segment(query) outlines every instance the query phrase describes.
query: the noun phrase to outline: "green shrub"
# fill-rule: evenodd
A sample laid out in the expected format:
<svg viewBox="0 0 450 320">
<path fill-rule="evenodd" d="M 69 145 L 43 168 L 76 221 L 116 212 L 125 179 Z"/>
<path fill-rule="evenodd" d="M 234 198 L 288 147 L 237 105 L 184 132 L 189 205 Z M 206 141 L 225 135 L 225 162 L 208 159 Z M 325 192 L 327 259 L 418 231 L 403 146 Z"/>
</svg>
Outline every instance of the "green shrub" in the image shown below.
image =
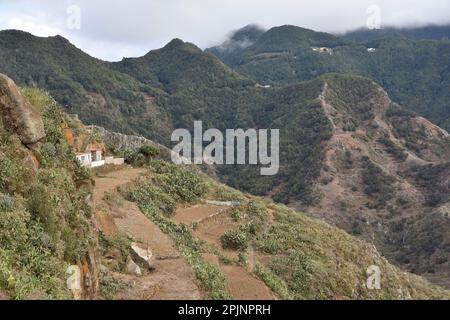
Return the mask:
<svg viewBox="0 0 450 320">
<path fill-rule="evenodd" d="M 249 225 L 243 225 L 235 229 L 229 230 L 224 233 L 220 238 L 221 245 L 224 249 L 241 250 L 245 250 L 248 246 L 250 239 Z"/>
<path fill-rule="evenodd" d="M 390 154 L 396 159 L 400 161 L 404 161 L 408 156 L 408 154 L 402 148 L 398 146 L 388 137 L 383 137 L 378 140 L 378 142 L 382 144 L 386 147 L 386 151 Z"/>
<path fill-rule="evenodd" d="M 259 200 L 252 200 L 244 207 L 245 217 L 251 220 L 251 224 L 249 224 L 250 229 L 248 229 L 254 233 L 258 231 L 262 231 L 267 224 L 268 220 L 268 216 L 267 209 L 263 201 Z"/>
<path fill-rule="evenodd" d="M 2 155 L 0 150 L 0 191 L 12 194 L 15 193 L 23 193 L 27 188 L 30 175 L 29 171 L 13 158 L 19 155 Z"/>
<path fill-rule="evenodd" d="M 384 207 L 386 204 L 386 202 L 392 199 L 394 194 L 394 189 L 392 185 L 396 180 L 392 177 L 387 175 L 383 171 L 379 166 L 375 164 L 366 156 L 362 161 L 363 168 L 362 175 L 362 179 L 365 186 L 365 193 L 376 199 L 375 207 Z"/>
<path fill-rule="evenodd" d="M 221 201 L 237 201 L 242 200 L 243 197 L 241 192 L 223 185 L 219 185 L 217 189 L 215 194 L 216 200 Z"/>
<path fill-rule="evenodd" d="M 43 119 L 46 136 L 39 149 L 29 150 L 23 146 L 17 137 L 8 133 L 1 133 L 0 144 L 0 290 L 6 290 L 14 298 L 43 298 L 47 299 L 70 298 L 70 294 L 65 285 L 66 276 L 65 271 L 67 265 L 78 262 L 84 257 L 90 246 L 91 226 L 88 221 L 90 209 L 85 200 L 87 194 L 76 186 L 76 182 L 90 177 L 88 172 L 84 171 L 76 159 L 61 130 L 61 124 L 64 118 L 60 108 L 48 94 L 36 88 L 24 89 L 25 96 L 39 109 Z M 37 158 L 40 166 L 30 166 L 29 161 L 33 157 Z"/>
<path fill-rule="evenodd" d="M 132 241 L 129 237 L 120 234 L 115 236 L 107 236 L 101 232 L 99 235 L 99 242 L 101 251 L 103 255 L 109 252 L 110 250 L 115 249 L 119 251 L 121 255 L 119 263 L 119 268 L 122 268 L 125 264 L 130 251 L 130 246 Z"/>
<path fill-rule="evenodd" d="M 246 266 L 248 262 L 248 257 L 246 253 L 244 252 L 239 252 L 238 255 L 238 263 L 242 266 Z"/>
<path fill-rule="evenodd" d="M 293 249 L 289 254 L 287 258 L 280 258 L 276 259 L 271 263 L 270 268 L 275 274 L 283 278 L 289 289 L 289 291 L 293 292 L 295 299 L 305 299 L 312 298 L 310 285 L 315 274 L 316 270 L 315 271 L 313 260 L 304 253 Z"/>
<path fill-rule="evenodd" d="M 155 187 L 147 182 L 136 186 L 133 190 L 128 191 L 126 195 L 128 199 L 137 203 L 144 214 L 156 224 L 165 233 L 170 237 L 179 251 L 187 260 L 192 267 L 196 276 L 200 283 L 202 288 L 207 292 L 210 298 L 215 299 L 228 299 L 229 297 L 226 288 L 225 277 L 216 265 L 204 260 L 202 255 L 203 249 L 203 243 L 194 238 L 189 228 L 183 224 L 176 224 L 161 215 L 162 209 L 158 207 L 157 202 L 153 201 L 153 193 L 147 190 Z M 173 167 L 168 171 L 164 171 L 164 175 L 172 173 Z M 172 194 L 166 194 L 168 198 Z M 163 172 L 161 169 L 159 172 Z"/>
<path fill-rule="evenodd" d="M 256 264 L 254 273 L 274 292 L 282 299 L 287 300 L 291 300 L 292 298 L 291 293 L 290 295 L 289 289 L 283 279 L 279 277 L 270 269 L 260 264 Z"/>
<path fill-rule="evenodd" d="M 10 250 L 18 250 L 27 239 L 29 217 L 29 213 L 25 209 L 20 203 L 14 203 L 12 198 L 6 195 L 0 194 L 0 241 L 2 248 Z"/>
<path fill-rule="evenodd" d="M 13 204 L 13 200 L 10 196 L 6 194 L 0 193 L 0 212 L 6 211 L 10 209 L 12 209 L 11 208 Z"/>
<path fill-rule="evenodd" d="M 57 215 L 55 211 L 55 206 L 52 202 L 50 198 L 50 194 L 49 190 L 42 185 L 35 185 L 30 188 L 30 196 L 27 202 L 27 209 L 31 214 L 32 218 L 36 219 L 44 225 L 44 229 L 56 242 L 58 238 L 60 233 L 60 227 Z"/>
<path fill-rule="evenodd" d="M 152 161 L 152 166 L 157 174 L 157 181 L 166 192 L 182 202 L 193 203 L 197 202 L 200 198 L 206 194 L 207 190 L 207 186 L 204 180 L 199 175 L 178 166 L 161 161 Z"/>
<path fill-rule="evenodd" d="M 144 166 L 149 165 L 154 158 L 160 155 L 160 149 L 154 146 L 147 144 L 145 144 L 135 151 L 130 149 L 126 149 L 118 150 L 114 146 L 110 146 L 110 149 L 114 152 L 112 153 L 118 154 L 124 158 L 125 162 L 134 166 Z"/>
<path fill-rule="evenodd" d="M 160 149 L 151 145 L 146 144 L 140 147 L 138 152 L 142 154 L 146 157 L 148 158 L 152 158 L 159 155 L 160 153 Z"/>
<path fill-rule="evenodd" d="M 26 211 L 21 199 L 14 200 L 14 210 L 0 212 L 0 242 L 3 246 L 0 250 L 0 288 L 8 290 L 12 294 L 13 298 L 20 299 L 26 298 L 32 295 L 43 298 L 47 298 L 68 297 L 64 282 L 64 264 L 61 264 L 58 259 L 58 251 L 54 243 L 38 222 L 34 222 L 30 220 L 30 214 Z"/>
<path fill-rule="evenodd" d="M 149 183 L 145 183 L 140 185 L 139 189 L 135 192 L 130 195 L 134 199 L 139 199 L 147 203 L 151 203 L 159 209 L 166 215 L 172 215 L 176 208 L 176 202 L 173 197 L 172 197 L 166 193 L 160 188 Z"/>
<path fill-rule="evenodd" d="M 233 221 L 237 222 L 242 219 L 243 215 L 243 211 L 240 209 L 236 207 L 232 209 L 231 213 L 231 217 L 233 220 Z"/>
<path fill-rule="evenodd" d="M 260 200 L 253 200 L 248 203 L 248 204 L 246 208 L 246 214 L 251 218 L 264 221 L 267 219 L 267 209 L 264 203 Z"/>
</svg>

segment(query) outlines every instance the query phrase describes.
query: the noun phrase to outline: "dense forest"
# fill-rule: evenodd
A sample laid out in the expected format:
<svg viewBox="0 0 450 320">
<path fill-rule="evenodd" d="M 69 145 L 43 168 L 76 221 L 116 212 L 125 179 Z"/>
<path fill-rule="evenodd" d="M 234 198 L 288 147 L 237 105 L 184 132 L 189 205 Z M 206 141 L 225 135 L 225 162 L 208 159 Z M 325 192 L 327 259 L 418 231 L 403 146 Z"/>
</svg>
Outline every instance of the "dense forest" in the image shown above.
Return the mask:
<svg viewBox="0 0 450 320">
<path fill-rule="evenodd" d="M 417 112 L 446 129 L 450 129 L 449 110 L 450 92 L 448 88 L 450 84 L 450 42 L 447 37 L 449 27 L 434 27 L 402 30 L 384 29 L 377 31 L 360 31 L 342 36 L 321 33 L 293 26 L 276 27 L 264 32 L 256 27 L 249 26 L 237 32 L 238 38 L 232 36 L 225 44 L 205 50 L 214 54 L 234 69 L 263 84 L 282 85 L 312 79 L 322 74 L 333 72 L 358 74 L 371 78 L 387 90 L 392 99 L 411 110 Z M 242 42 L 243 34 L 250 34 L 245 47 L 237 45 Z M 320 47 L 327 48 L 324 52 L 316 49 Z"/>
</svg>

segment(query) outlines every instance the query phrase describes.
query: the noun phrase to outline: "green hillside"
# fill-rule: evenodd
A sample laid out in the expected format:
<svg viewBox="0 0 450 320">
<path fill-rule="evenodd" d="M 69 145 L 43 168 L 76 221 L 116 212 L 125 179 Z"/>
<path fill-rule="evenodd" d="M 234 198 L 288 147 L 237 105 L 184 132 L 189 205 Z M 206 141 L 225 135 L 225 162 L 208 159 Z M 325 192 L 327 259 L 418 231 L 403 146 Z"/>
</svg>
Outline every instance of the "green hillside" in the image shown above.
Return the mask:
<svg viewBox="0 0 450 320">
<path fill-rule="evenodd" d="M 24 32 L 12 30 L 0 31 L 0 72 L 7 74 L 21 85 L 48 89 L 56 100 L 65 107 L 67 112 L 79 113 L 86 123 L 93 123 L 128 133 L 136 133 L 138 128 L 144 123 L 152 123 L 157 124 L 153 114 L 156 107 L 152 102 L 153 96 L 157 94 L 152 88 L 145 86 L 134 78 L 114 70 L 109 63 L 94 58 L 84 53 L 60 36 L 44 38 L 36 37 Z M 127 121 L 123 121 L 126 116 Z"/>
<path fill-rule="evenodd" d="M 438 41 L 409 39 L 405 36 L 400 38 L 382 38 L 374 37 L 372 41 L 364 41 L 364 44 L 353 43 L 344 38 L 291 26 L 283 26 L 270 29 L 259 37 L 249 46 L 241 50 L 222 50 L 220 46 L 208 49 L 236 70 L 263 84 L 281 85 L 312 79 L 322 74 L 333 72 L 358 74 L 371 78 L 387 90 L 393 100 L 418 113 L 445 128 L 450 129 L 448 106 L 450 99 L 448 87 L 450 83 L 450 42 L 446 40 Z M 329 47 L 329 52 L 314 51 L 314 47 Z M 375 48 L 374 52 L 369 52 L 367 48 Z"/>
<path fill-rule="evenodd" d="M 205 53 L 194 45 L 175 39 L 164 47 L 139 58 L 129 58 L 117 63 L 106 63 L 88 56 L 60 37 L 40 38 L 16 31 L 0 31 L 0 71 L 8 72 L 21 85 L 34 85 L 47 89 L 70 112 L 77 113 L 83 121 L 100 125 L 114 131 L 140 134 L 171 148 L 170 136 L 174 128 L 193 129 L 194 120 L 202 120 L 204 128 L 217 128 L 222 131 L 228 128 L 280 129 L 280 172 L 274 176 L 260 176 L 258 166 L 219 166 L 214 169 L 219 180 L 243 191 L 267 197 L 290 205 L 373 242 L 396 263 L 418 273 L 447 272 L 449 260 L 445 230 L 435 226 L 448 224 L 445 165 L 449 160 L 449 138 L 442 130 L 391 101 L 408 100 L 406 107 L 426 113 L 441 112 L 439 119 L 445 121 L 445 109 L 441 107 L 448 102 L 448 67 L 445 63 L 450 46 L 448 41 L 380 40 L 370 45 L 377 49 L 370 53 L 365 46 L 349 43 L 334 36 L 291 26 L 284 26 L 262 33 L 261 29 L 248 28 L 236 39 L 254 41 L 253 45 L 240 46 L 238 58 L 243 60 L 233 70 L 210 53 Z M 434 173 L 444 167 L 440 187 L 432 190 L 424 176 L 428 172 Z M 421 237 L 418 230 L 435 230 L 429 236 Z M 374 78 L 388 89 L 389 96 L 370 77 Z M 333 51 L 322 52 L 312 50 L 324 46 Z M 369 77 L 355 76 L 346 73 L 359 73 Z M 424 219 L 426 214 L 431 214 L 436 218 Z M 432 99 L 434 103 L 423 103 L 424 99 Z M 337 74 L 324 74 L 332 70 Z"/>
<path fill-rule="evenodd" d="M 304 214 L 259 198 L 243 194 L 238 191 L 224 186 L 200 174 L 193 174 L 190 167 L 181 167 L 161 161 L 154 161 L 149 163 L 147 176 L 121 192 L 126 198 L 137 203 L 144 214 L 158 225 L 160 229 L 171 237 L 176 245 L 192 266 L 199 280 L 211 298 L 222 299 L 227 296 L 226 283 L 232 280 L 220 272 L 221 266 L 239 266 L 250 269 L 250 258 L 254 266 L 251 274 L 264 282 L 279 299 L 412 299 L 446 299 L 448 293 L 440 288 L 431 285 L 419 277 L 401 271 L 392 265 L 370 245 L 320 221 L 308 218 Z M 235 226 L 225 231 L 220 238 L 223 248 L 234 252 L 238 258 L 233 260 L 222 255 L 220 249 L 198 238 L 195 233 L 201 226 L 201 222 L 190 225 L 176 223 L 171 217 L 175 214 L 176 204 L 180 207 L 201 206 L 203 201 L 210 199 L 231 199 L 240 201 L 240 205 L 219 213 L 227 226 L 232 218 Z M 367 269 L 374 265 L 379 266 L 381 274 L 381 289 L 367 289 Z M 219 260 L 218 265 L 205 259 L 205 256 L 217 256 Z"/>
<path fill-rule="evenodd" d="M 84 198 L 91 192 L 89 174 L 78 162 L 71 147 L 67 143 L 61 130 L 61 123 L 65 120 L 61 109 L 48 94 L 37 89 L 24 89 L 23 94 L 37 108 L 43 119 L 46 137 L 33 146 L 23 144 L 18 138 L 18 134 L 6 129 L 4 109 L 4 92 L 2 87 L 1 97 L 2 103 L 0 117 L 0 291 L 6 291 L 9 297 L 16 299 L 67 299 L 72 297 L 66 285 L 66 270 L 69 265 L 77 264 L 81 265 L 87 261 L 92 264 L 92 251 L 95 247 L 96 239 L 91 223 L 92 213 Z M 86 282 L 93 289 L 96 285 Z"/>
<path fill-rule="evenodd" d="M 429 25 L 429 26 L 405 28 L 387 27 L 371 30 L 364 28 L 359 29 L 347 32 L 342 36 L 351 41 L 363 43 L 384 38 L 406 38 L 416 40 L 448 40 L 450 37 L 450 26 L 446 25 L 438 26 L 440 25 Z"/>
</svg>

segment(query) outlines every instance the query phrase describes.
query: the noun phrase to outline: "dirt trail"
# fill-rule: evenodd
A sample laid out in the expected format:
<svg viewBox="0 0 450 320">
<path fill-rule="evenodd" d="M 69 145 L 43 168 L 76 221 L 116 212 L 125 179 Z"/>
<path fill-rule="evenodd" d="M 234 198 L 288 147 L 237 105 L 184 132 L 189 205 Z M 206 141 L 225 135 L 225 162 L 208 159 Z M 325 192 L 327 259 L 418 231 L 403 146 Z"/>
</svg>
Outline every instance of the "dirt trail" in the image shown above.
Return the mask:
<svg viewBox="0 0 450 320">
<path fill-rule="evenodd" d="M 233 222 L 226 207 L 211 205 L 198 205 L 187 208 L 178 208 L 172 220 L 179 223 L 181 222 L 189 226 L 195 221 L 201 221 L 194 232 L 195 236 L 205 241 L 212 247 L 219 251 L 224 256 L 233 260 L 237 260 L 237 253 L 234 251 L 221 249 L 220 238 L 223 233 L 228 230 L 238 226 L 237 222 Z M 205 259 L 218 265 L 226 277 L 228 291 L 234 299 L 243 300 L 270 300 L 275 299 L 275 295 L 271 291 L 265 284 L 245 268 L 236 264 L 225 264 L 221 263 L 216 255 L 212 254 L 204 254 Z M 208 217 L 215 217 L 209 220 Z M 250 258 L 254 259 L 254 255 Z"/>
<path fill-rule="evenodd" d="M 164 300 L 175 299 L 192 300 L 202 299 L 203 295 L 197 286 L 195 276 L 186 260 L 180 255 L 173 245 L 172 241 L 151 221 L 141 212 L 137 205 L 122 198 L 116 191 L 117 187 L 133 181 L 146 171 L 142 169 L 125 168 L 121 170 L 108 173 L 95 179 L 95 188 L 93 196 L 93 205 L 100 228 L 110 234 L 118 231 L 128 234 L 137 242 L 148 245 L 156 259 L 155 264 L 155 270 L 140 277 L 121 273 L 112 273 L 113 277 L 124 285 L 124 289 L 120 290 L 113 298 L 117 299 L 127 299 Z M 111 193 L 114 200 L 107 203 L 103 198 L 107 193 Z"/>
</svg>

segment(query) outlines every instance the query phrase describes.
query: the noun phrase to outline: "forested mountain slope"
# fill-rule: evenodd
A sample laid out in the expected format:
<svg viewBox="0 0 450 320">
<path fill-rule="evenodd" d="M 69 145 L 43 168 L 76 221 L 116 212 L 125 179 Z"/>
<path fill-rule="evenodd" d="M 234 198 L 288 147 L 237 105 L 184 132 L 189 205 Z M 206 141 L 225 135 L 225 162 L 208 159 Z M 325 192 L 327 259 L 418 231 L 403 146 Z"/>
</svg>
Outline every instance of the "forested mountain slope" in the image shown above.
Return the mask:
<svg viewBox="0 0 450 320">
<path fill-rule="evenodd" d="M 449 40 L 450 36 L 450 26 L 446 25 L 428 25 L 428 26 L 404 28 L 390 27 L 384 27 L 380 29 L 374 29 L 370 30 L 365 28 L 358 29 L 344 33 L 343 37 L 349 40 L 356 42 L 365 43 L 374 40 L 385 38 L 406 38 L 416 40 Z"/>
<path fill-rule="evenodd" d="M 258 166 L 217 166 L 217 173 L 221 180 L 239 189 L 289 204 L 328 221 L 377 244 L 381 251 L 409 270 L 423 274 L 439 274 L 445 282 L 448 277 L 449 264 L 448 235 L 448 178 L 449 140 L 447 132 L 395 103 L 400 96 L 413 97 L 420 92 L 422 97 L 435 97 L 436 109 L 447 102 L 445 87 L 448 80 L 445 63 L 448 42 L 396 40 L 380 41 L 374 52 L 368 52 L 365 46 L 352 44 L 335 36 L 294 27 L 279 27 L 264 33 L 252 26 L 237 38 L 243 40 L 248 35 L 255 43 L 242 49 L 237 57 L 244 59 L 234 68 L 246 76 L 232 70 L 211 54 L 203 52 L 192 44 L 175 39 L 163 48 L 150 52 L 142 58 L 129 58 L 117 63 L 108 63 L 89 57 L 59 37 L 39 38 L 16 31 L 0 32 L 0 71 L 8 70 L 14 79 L 24 85 L 36 85 L 48 89 L 60 102 L 68 105 L 67 110 L 79 114 L 82 120 L 126 133 L 137 133 L 170 147 L 170 135 L 174 128 L 192 129 L 194 120 L 202 120 L 204 128 L 249 128 L 280 129 L 280 172 L 274 176 L 260 176 Z M 329 71 L 357 72 L 375 71 L 391 93 L 391 97 L 376 83 L 368 78 L 339 74 L 316 76 Z M 397 90 L 391 84 L 406 83 L 414 89 Z M 323 52 L 312 51 L 316 47 L 326 46 L 334 50 Z M 436 86 L 437 94 L 427 90 L 431 86 Z M 417 109 L 414 105 L 406 104 L 404 108 Z M 262 87 L 266 83 L 272 83 L 273 87 Z M 431 53 L 434 59 L 426 59 Z"/>
<path fill-rule="evenodd" d="M 360 43 L 352 42 L 346 37 L 340 37 L 313 31 L 293 26 L 274 27 L 253 40 L 246 47 L 233 50 L 219 46 L 205 50 L 215 54 L 234 69 L 263 84 L 279 85 L 312 79 L 322 74 L 333 72 L 358 74 L 371 78 L 383 87 L 395 102 L 399 103 L 413 111 L 417 112 L 446 129 L 450 129 L 449 114 L 450 92 L 450 40 L 417 40 L 404 37 L 398 38 L 376 38 Z M 326 48 L 323 52 L 318 47 Z"/>
</svg>

